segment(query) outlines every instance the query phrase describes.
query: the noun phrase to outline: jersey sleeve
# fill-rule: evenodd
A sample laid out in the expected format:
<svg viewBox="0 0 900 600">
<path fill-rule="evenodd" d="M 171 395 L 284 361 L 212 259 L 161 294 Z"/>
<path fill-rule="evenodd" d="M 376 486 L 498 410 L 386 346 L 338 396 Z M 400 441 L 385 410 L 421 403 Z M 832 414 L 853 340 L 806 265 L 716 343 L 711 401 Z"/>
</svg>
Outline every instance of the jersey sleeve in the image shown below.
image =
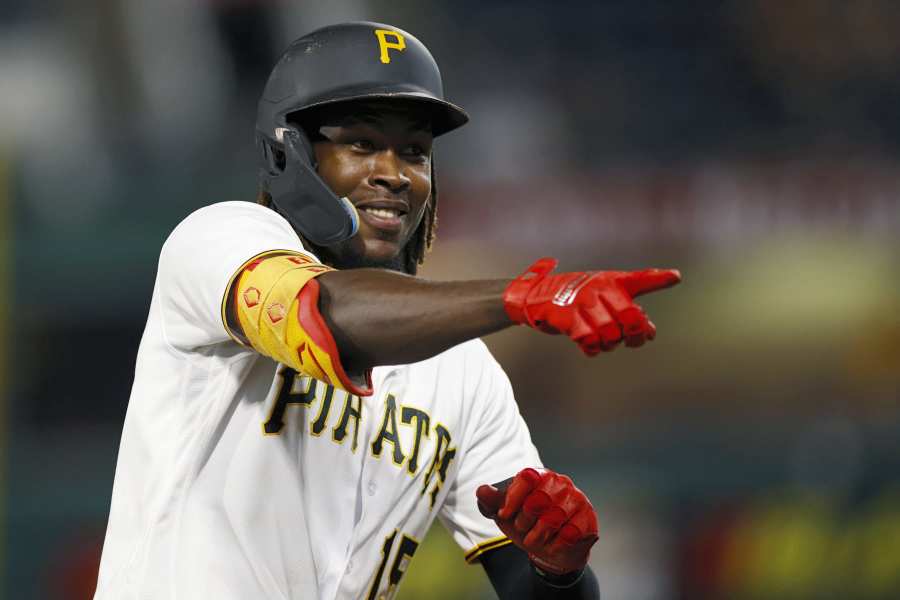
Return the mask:
<svg viewBox="0 0 900 600">
<path fill-rule="evenodd" d="M 475 372 L 473 388 L 466 393 L 467 399 L 478 410 L 471 415 L 472 431 L 467 440 L 456 477 L 440 510 L 438 518 L 464 551 L 466 562 L 474 562 L 485 552 L 511 543 L 493 522 L 478 511 L 475 490 L 482 484 L 493 484 L 510 478 L 523 468 L 543 466 L 526 424 L 519 412 L 508 377 L 481 341 L 477 341 L 468 362 L 476 361 L 476 365 L 467 366 L 466 373 Z"/>
<path fill-rule="evenodd" d="M 232 279 L 246 263 L 258 255 L 279 250 L 301 253 L 317 261 L 303 246 L 300 239 L 286 220 L 269 208 L 248 202 L 225 202 L 198 209 L 177 226 L 163 246 L 160 257 L 157 285 L 166 339 L 175 348 L 186 351 L 231 339 L 225 325 L 223 315 L 223 300 Z"/>
</svg>

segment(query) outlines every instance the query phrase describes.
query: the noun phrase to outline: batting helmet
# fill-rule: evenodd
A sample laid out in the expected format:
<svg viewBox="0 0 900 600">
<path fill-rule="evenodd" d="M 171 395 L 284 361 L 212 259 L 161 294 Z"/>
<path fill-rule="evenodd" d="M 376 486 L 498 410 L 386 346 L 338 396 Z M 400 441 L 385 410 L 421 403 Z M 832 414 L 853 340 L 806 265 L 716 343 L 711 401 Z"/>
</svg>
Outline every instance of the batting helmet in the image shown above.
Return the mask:
<svg viewBox="0 0 900 600">
<path fill-rule="evenodd" d="M 260 180 L 275 206 L 303 236 L 318 246 L 327 246 L 344 240 L 356 234 L 358 219 L 354 206 L 345 198 L 337 198 L 315 172 L 315 160 L 310 143 L 302 131 L 287 120 L 290 115 L 295 121 L 306 112 L 322 107 L 353 101 L 373 99 L 397 99 L 418 104 L 430 114 L 432 134 L 437 136 L 459 127 L 469 121 L 465 111 L 444 99 L 442 82 L 438 66 L 427 48 L 411 34 L 389 25 L 367 22 L 355 22 L 329 26 L 316 30 L 293 42 L 279 59 L 270 75 L 259 103 L 256 127 L 256 138 L 261 161 Z"/>
</svg>

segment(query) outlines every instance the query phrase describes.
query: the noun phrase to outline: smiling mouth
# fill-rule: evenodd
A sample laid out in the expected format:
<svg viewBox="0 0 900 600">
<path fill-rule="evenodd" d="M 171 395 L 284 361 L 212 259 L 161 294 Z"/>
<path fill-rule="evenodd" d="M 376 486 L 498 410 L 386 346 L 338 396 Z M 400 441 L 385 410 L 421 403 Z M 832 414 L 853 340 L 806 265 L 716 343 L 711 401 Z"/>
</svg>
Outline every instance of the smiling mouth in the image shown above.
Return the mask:
<svg viewBox="0 0 900 600">
<path fill-rule="evenodd" d="M 405 211 L 393 208 L 365 206 L 356 208 L 363 220 L 372 227 L 390 233 L 399 233 L 402 227 L 403 219 L 406 215 Z"/>
<path fill-rule="evenodd" d="M 364 207 L 358 210 L 360 210 L 368 214 L 375 216 L 379 218 L 388 219 L 399 218 L 406 214 L 398 210 L 392 209 L 368 207 Z"/>
</svg>

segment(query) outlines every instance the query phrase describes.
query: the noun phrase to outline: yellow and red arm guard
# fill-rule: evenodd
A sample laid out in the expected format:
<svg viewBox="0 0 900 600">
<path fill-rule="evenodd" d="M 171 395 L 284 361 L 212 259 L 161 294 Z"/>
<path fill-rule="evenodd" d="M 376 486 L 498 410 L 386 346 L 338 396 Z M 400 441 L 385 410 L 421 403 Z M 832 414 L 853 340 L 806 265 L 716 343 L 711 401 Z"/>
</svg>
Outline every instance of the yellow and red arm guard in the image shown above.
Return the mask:
<svg viewBox="0 0 900 600">
<path fill-rule="evenodd" d="M 278 250 L 264 253 L 253 258 L 243 265 L 232 278 L 223 303 L 223 321 L 227 330 L 234 340 L 299 372 L 356 395 L 367 396 L 372 394 L 371 371 L 365 371 L 365 387 L 354 384 L 343 368 L 335 341 L 318 308 L 319 285 L 315 278 L 323 273 L 334 270 L 294 251 Z"/>
</svg>

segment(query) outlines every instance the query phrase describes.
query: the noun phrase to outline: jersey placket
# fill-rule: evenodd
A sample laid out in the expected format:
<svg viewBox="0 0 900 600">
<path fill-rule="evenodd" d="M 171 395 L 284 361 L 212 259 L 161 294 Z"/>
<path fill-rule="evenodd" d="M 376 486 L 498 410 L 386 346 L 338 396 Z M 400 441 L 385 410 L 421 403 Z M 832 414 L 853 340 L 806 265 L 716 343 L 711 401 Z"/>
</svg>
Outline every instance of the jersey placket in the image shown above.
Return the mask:
<svg viewBox="0 0 900 600">
<path fill-rule="evenodd" d="M 380 427 L 387 396 L 392 394 L 396 396 L 400 393 L 395 387 L 399 384 L 395 376 L 397 372 L 393 367 L 381 367 L 387 372 L 380 380 L 380 384 L 375 389 L 375 395 L 368 400 L 376 400 L 367 406 L 369 417 L 364 419 L 364 440 L 360 447 L 365 453 L 357 491 L 357 498 L 360 504 L 359 516 L 354 525 L 338 587 L 335 591 L 334 600 L 343 600 L 347 598 L 365 597 L 374 576 L 377 564 L 358 554 L 372 546 L 377 546 L 380 550 L 383 540 L 378 536 L 384 525 L 381 521 L 369 527 L 367 518 L 375 511 L 380 516 L 389 516 L 392 509 L 387 506 L 388 502 L 384 497 L 385 492 L 379 484 L 377 477 L 379 469 L 383 468 L 383 461 L 391 459 L 383 455 L 379 458 L 374 457 L 371 450 L 372 444 Z M 360 534 L 371 531 L 372 539 L 364 548 L 359 547 Z M 343 590 L 345 580 L 360 587 L 354 596 L 352 590 Z M 341 591 L 351 594 L 344 596 L 336 595 Z M 367 569 L 365 574 L 359 573 L 360 569 Z"/>
<path fill-rule="evenodd" d="M 380 368 L 376 368 L 372 378 L 375 383 L 375 392 L 373 396 L 362 398 L 363 406 L 363 416 L 360 420 L 360 437 L 358 449 L 359 475 L 355 489 L 354 524 L 339 568 L 329 570 L 328 583 L 333 582 L 334 589 L 325 592 L 325 597 L 335 600 L 354 597 L 353 595 L 341 596 L 345 579 L 356 577 L 359 569 L 366 567 L 357 559 L 360 564 L 354 564 L 358 537 L 370 506 L 377 505 L 378 483 L 370 477 L 376 466 L 370 453 L 370 448 L 378 425 L 373 417 L 384 404 L 384 390 L 388 389 L 391 377 L 389 372 L 383 379 L 378 377 Z"/>
</svg>

